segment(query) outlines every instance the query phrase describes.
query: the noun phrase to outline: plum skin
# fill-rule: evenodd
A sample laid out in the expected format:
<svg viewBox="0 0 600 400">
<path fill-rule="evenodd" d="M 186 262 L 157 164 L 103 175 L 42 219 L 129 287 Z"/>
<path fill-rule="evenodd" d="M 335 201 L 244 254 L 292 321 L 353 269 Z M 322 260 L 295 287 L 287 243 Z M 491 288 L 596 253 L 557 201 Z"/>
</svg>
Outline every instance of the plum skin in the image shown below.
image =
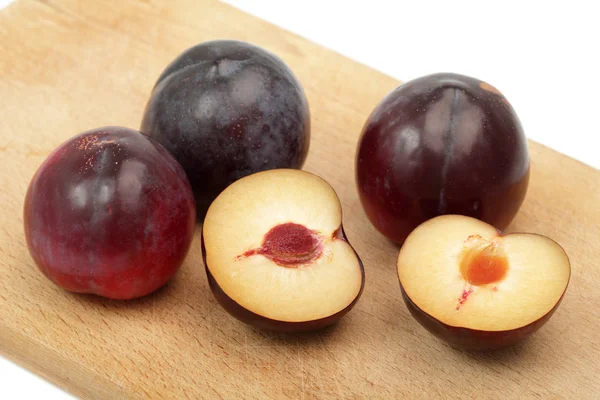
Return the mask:
<svg viewBox="0 0 600 400">
<path fill-rule="evenodd" d="M 502 331 L 486 331 L 473 329 L 462 327 L 455 327 L 447 325 L 425 312 L 414 303 L 406 293 L 400 284 L 403 299 L 410 313 L 420 325 L 439 339 L 448 343 L 451 347 L 461 350 L 484 351 L 497 350 L 512 346 L 525 340 L 543 326 L 550 318 L 554 313 L 562 301 L 564 293 L 554 307 L 546 314 L 537 320 L 527 325 L 514 329 Z"/>
<path fill-rule="evenodd" d="M 366 214 L 373 225 L 392 241 L 402 244 L 410 232 L 424 221 L 442 214 L 460 214 L 477 218 L 503 230 L 510 224 L 524 200 L 528 185 L 530 167 L 527 141 L 519 120 L 513 108 L 499 91 L 487 83 L 459 74 L 441 73 L 419 78 L 401 85 L 385 97 L 368 118 L 360 136 L 356 157 L 356 179 L 359 196 Z"/>
<path fill-rule="evenodd" d="M 68 140 L 51 153 L 35 174 L 29 186 L 24 202 L 24 224 L 26 240 L 31 256 L 44 275 L 60 287 L 73 292 L 94 294 L 113 299 L 129 299 L 144 296 L 163 286 L 179 269 L 189 249 L 194 233 L 196 216 L 193 192 L 183 169 L 163 146 L 140 132 L 120 127 L 106 127 L 85 132 Z"/>
<path fill-rule="evenodd" d="M 185 51 L 172 62 L 159 77 L 146 106 L 140 130 L 156 139 L 168 149 L 182 165 L 189 178 L 196 197 L 198 218 L 203 218 L 210 204 L 221 191 L 236 180 L 259 171 L 278 168 L 302 168 L 308 152 L 310 139 L 310 114 L 307 100 L 301 85 L 284 62 L 272 53 L 253 45 L 239 41 L 222 40 L 202 43 Z"/>
<path fill-rule="evenodd" d="M 210 289 L 218 303 L 233 317 L 246 324 L 255 328 L 280 333 L 293 333 L 312 332 L 321 330 L 336 324 L 354 307 L 362 295 L 365 284 L 365 272 L 363 263 L 355 249 L 351 247 L 358 261 L 361 272 L 361 286 L 359 292 L 352 302 L 343 309 L 330 316 L 314 320 L 294 322 L 275 320 L 255 313 L 245 308 L 230 297 L 220 286 L 210 271 L 207 261 L 205 244 L 204 239 L 204 233 L 202 230 L 201 237 L 201 247 L 204 264 L 208 282 Z M 350 244 L 346 236 L 342 226 L 341 225 L 336 234 L 336 239 L 345 241 Z"/>
</svg>

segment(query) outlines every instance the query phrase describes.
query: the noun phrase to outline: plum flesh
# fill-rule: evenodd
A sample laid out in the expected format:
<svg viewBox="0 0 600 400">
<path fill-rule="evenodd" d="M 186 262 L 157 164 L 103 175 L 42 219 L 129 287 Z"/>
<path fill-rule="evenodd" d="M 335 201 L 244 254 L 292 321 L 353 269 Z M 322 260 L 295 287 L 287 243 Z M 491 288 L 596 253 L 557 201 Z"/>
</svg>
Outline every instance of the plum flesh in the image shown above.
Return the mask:
<svg viewBox="0 0 600 400">
<path fill-rule="evenodd" d="M 168 149 L 182 165 L 189 178 L 196 197 L 198 217 L 203 218 L 210 204 L 223 189 L 238 179 L 259 171 L 278 168 L 301 168 L 308 152 L 310 137 L 310 119 L 308 103 L 301 85 L 284 62 L 274 55 L 254 45 L 236 41 L 213 41 L 200 44 L 187 50 L 174 60 L 160 76 L 148 101 L 141 126 L 141 131 L 156 139 Z"/>
<path fill-rule="evenodd" d="M 58 286 L 73 292 L 91 293 L 114 299 L 131 299 L 149 294 L 164 285 L 180 267 L 190 246 L 195 228 L 196 216 L 193 192 L 182 168 L 162 145 L 137 131 L 119 127 L 106 127 L 82 133 L 59 146 L 44 162 L 33 177 L 26 195 L 24 209 L 25 235 L 30 252 L 39 269 Z"/>
<path fill-rule="evenodd" d="M 412 230 L 426 220 L 442 214 L 462 214 L 480 219 L 502 230 L 509 225 L 524 200 L 529 180 L 529 157 L 526 138 L 519 120 L 513 108 L 499 91 L 489 84 L 463 75 L 443 73 L 426 76 L 403 84 L 390 93 L 373 111 L 366 123 L 359 141 L 356 159 L 356 177 L 359 196 L 366 214 L 375 227 L 392 241 L 401 244 Z"/>
</svg>

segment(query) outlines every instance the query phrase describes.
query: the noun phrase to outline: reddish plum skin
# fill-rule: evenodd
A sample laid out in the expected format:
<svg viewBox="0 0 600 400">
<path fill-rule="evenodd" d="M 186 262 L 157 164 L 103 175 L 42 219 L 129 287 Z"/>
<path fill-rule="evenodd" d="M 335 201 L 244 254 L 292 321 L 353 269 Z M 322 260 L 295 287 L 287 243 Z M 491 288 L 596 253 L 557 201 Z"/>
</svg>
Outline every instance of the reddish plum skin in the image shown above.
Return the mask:
<svg viewBox="0 0 600 400">
<path fill-rule="evenodd" d="M 310 117 L 308 103 L 301 85 L 286 64 L 276 56 L 256 46 L 243 42 L 222 40 L 202 43 L 185 51 L 168 66 L 158 79 L 146 107 L 141 125 L 141 131 L 156 139 L 170 151 L 185 169 L 195 193 L 198 217 L 203 219 L 210 204 L 222 190 L 238 179 L 256 172 L 278 168 L 301 168 L 308 153 L 310 138 Z"/>
<path fill-rule="evenodd" d="M 526 339 L 538 330 L 549 320 L 560 304 L 565 294 L 560 299 L 554 307 L 545 315 L 539 319 L 519 328 L 502 331 L 484 331 L 460 327 L 448 326 L 425 312 L 416 305 L 408 296 L 401 285 L 402 295 L 409 312 L 419 324 L 438 338 L 447 342 L 453 347 L 457 349 L 476 351 L 483 351 L 496 350 L 512 346 Z"/>
<path fill-rule="evenodd" d="M 347 307 L 335 314 L 328 317 L 310 321 L 295 322 L 274 320 L 255 313 L 246 309 L 235 301 L 224 292 L 212 274 L 207 263 L 206 250 L 203 231 L 201 237 L 201 249 L 209 286 L 218 303 L 233 317 L 253 327 L 274 332 L 287 333 L 311 332 L 320 330 L 336 324 L 354 307 L 360 298 L 363 292 L 365 284 L 365 273 L 364 266 L 357 252 L 352 248 L 357 259 L 361 270 L 361 287 L 355 299 Z M 334 233 L 335 240 L 342 240 L 349 243 L 342 226 Z"/>
<path fill-rule="evenodd" d="M 162 145 L 137 131 L 119 127 L 107 127 L 85 132 L 60 145 L 44 162 L 33 177 L 26 195 L 24 209 L 25 234 L 30 253 L 40 270 L 54 283 L 69 291 L 95 294 L 114 299 L 129 299 L 144 296 L 163 286 L 179 269 L 189 249 L 195 228 L 196 216 L 193 192 L 183 169 Z"/>
<path fill-rule="evenodd" d="M 527 142 L 517 115 L 503 95 L 490 85 L 473 78 L 456 74 L 443 73 L 426 76 L 401 85 L 384 98 L 368 118 L 359 141 L 356 159 L 356 178 L 360 200 L 369 219 L 378 230 L 394 242 L 402 244 L 410 232 L 422 222 L 441 214 L 460 214 L 475 217 L 491 224 L 501 230 L 506 228 L 515 216 L 525 197 L 529 179 L 529 158 Z"/>
</svg>

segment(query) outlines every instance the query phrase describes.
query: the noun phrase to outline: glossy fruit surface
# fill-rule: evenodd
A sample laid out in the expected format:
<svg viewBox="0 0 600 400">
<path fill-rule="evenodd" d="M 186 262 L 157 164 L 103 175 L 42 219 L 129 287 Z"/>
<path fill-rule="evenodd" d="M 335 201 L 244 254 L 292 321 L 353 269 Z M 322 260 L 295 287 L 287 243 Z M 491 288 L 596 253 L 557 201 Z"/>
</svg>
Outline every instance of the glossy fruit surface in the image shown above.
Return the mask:
<svg viewBox="0 0 600 400">
<path fill-rule="evenodd" d="M 164 147 L 154 140 L 136 131 L 119 127 L 106 127 L 85 132 L 63 143 L 45 160 L 32 179 L 25 198 L 24 217 L 26 239 L 31 255 L 42 272 L 58 286 L 73 292 L 91 293 L 114 299 L 130 299 L 148 294 L 164 285 L 177 271 L 185 258 L 193 237 L 196 219 L 193 193 L 183 169 Z"/>
<path fill-rule="evenodd" d="M 359 142 L 356 159 L 356 176 L 359 196 L 367 216 L 377 229 L 394 242 L 401 243 L 414 228 L 426 220 L 441 214 L 462 214 L 480 219 L 504 230 L 509 225 L 524 200 L 529 180 L 529 158 L 527 142 L 518 118 L 513 108 L 499 91 L 487 83 L 462 75 L 444 73 L 426 76 L 403 84 L 390 93 L 375 109 L 366 122 Z"/>
<path fill-rule="evenodd" d="M 237 179 L 259 171 L 278 168 L 301 168 L 307 155 L 310 138 L 310 118 L 307 100 L 300 84 L 286 64 L 278 57 L 263 49 L 247 43 L 234 41 L 213 41 L 200 44 L 187 50 L 175 59 L 160 76 L 149 99 L 141 126 L 141 131 L 153 137 L 165 146 L 183 166 L 190 180 L 196 197 L 198 216 L 202 219 L 210 204 L 222 190 Z"/>
</svg>

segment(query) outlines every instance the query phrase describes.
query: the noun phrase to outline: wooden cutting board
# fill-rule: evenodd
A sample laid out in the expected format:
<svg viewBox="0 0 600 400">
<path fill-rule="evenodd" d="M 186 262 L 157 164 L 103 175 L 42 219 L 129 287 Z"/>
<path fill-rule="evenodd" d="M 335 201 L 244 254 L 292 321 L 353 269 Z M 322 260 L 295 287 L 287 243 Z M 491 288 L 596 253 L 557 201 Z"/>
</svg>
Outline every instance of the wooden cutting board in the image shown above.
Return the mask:
<svg viewBox="0 0 600 400">
<path fill-rule="evenodd" d="M 426 333 L 410 316 L 402 302 L 394 265 L 398 248 L 384 239 L 368 222 L 358 201 L 353 177 L 355 144 L 368 112 L 399 82 L 228 6 L 208 1 L 181 0 L 107 1 L 95 0 L 31 1 L 21 0 L 0 12 L 0 322 L 0 352 L 78 396 L 97 399 L 138 398 L 253 398 L 328 399 L 448 397 L 453 398 L 599 398 L 600 386 L 600 172 L 535 143 L 530 143 L 533 170 L 528 194 L 522 210 L 508 231 L 529 231 L 548 235 L 563 245 L 572 260 L 573 276 L 562 306 L 544 328 L 520 346 L 488 354 L 455 351 Z M 81 131 L 109 124 L 138 128 L 148 94 L 162 69 L 181 51 L 197 43 L 216 38 L 234 38 L 249 41 L 276 52 L 292 67 L 307 91 L 312 112 L 313 138 L 306 169 L 319 174 L 332 184 L 342 199 L 346 232 L 365 263 L 367 281 L 362 300 L 338 326 L 317 334 L 281 335 L 254 330 L 229 317 L 214 300 L 207 285 L 200 252 L 199 235 L 181 271 L 166 288 L 142 300 L 120 302 L 66 293 L 51 284 L 38 272 L 26 250 L 22 224 L 22 204 L 28 182 L 48 153 L 64 140 Z"/>
</svg>

